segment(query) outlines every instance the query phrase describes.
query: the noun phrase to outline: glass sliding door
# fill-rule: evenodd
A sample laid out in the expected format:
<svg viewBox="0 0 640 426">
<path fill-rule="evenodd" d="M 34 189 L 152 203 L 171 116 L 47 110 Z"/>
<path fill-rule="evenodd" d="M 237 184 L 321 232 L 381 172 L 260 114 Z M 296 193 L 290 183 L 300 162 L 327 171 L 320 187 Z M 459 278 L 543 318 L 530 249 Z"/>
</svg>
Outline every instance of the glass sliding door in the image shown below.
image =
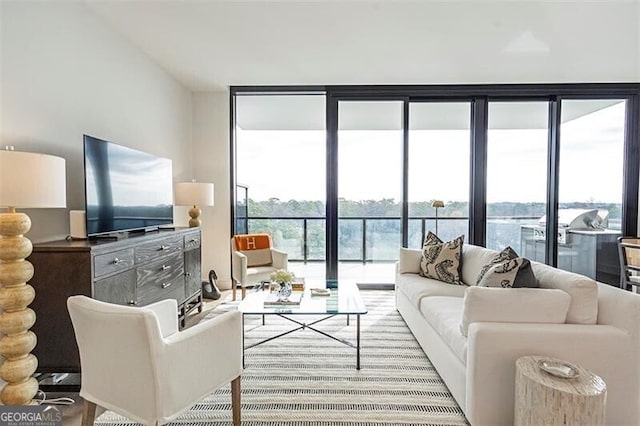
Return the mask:
<svg viewBox="0 0 640 426">
<path fill-rule="evenodd" d="M 270 88 L 231 87 L 231 111 L 233 123 L 232 172 L 233 228 L 238 232 L 269 232 L 276 246 L 288 253 L 292 271 L 309 279 L 348 278 L 362 284 L 393 284 L 399 248 L 406 242 L 408 248 L 421 248 L 427 231 L 435 232 L 444 241 L 465 234 L 465 243 L 483 244 L 497 251 L 510 245 L 522 256 L 617 285 L 619 272 L 616 239 L 621 233 L 636 235 L 640 166 L 637 125 L 640 115 L 638 84 L 567 85 L 409 86 L 321 86 Z M 559 235 L 546 235 L 557 226 Z"/>
<path fill-rule="evenodd" d="M 337 173 L 338 189 L 338 277 L 355 279 L 359 283 L 382 284 L 395 282 L 395 264 L 401 244 L 402 153 L 403 145 L 402 118 L 402 101 L 339 101 L 338 106 L 338 169 Z"/>
<path fill-rule="evenodd" d="M 549 103 L 545 102 L 489 102 L 488 111 L 487 156 L 487 200 L 486 247 L 499 251 L 509 245 L 521 255 L 540 262 L 545 262 L 545 229 L 539 220 L 546 214 L 548 180 L 547 173 L 548 149 L 548 129 Z"/>
<path fill-rule="evenodd" d="M 558 251 L 557 264 L 559 268 L 583 274 L 603 282 L 617 284 L 619 279 L 619 268 L 616 239 L 620 235 L 623 194 L 623 162 L 625 131 L 626 102 L 622 100 L 582 100 L 563 100 L 561 104 L 561 116 L 559 170 Z"/>
<path fill-rule="evenodd" d="M 429 230 L 435 233 L 444 241 L 450 240 L 464 234 L 467 243 L 469 226 L 470 128 L 471 103 L 467 102 L 411 103 L 409 107 L 408 188 L 408 248 L 422 248 L 425 235 Z M 443 201 L 444 207 L 436 209 L 432 206 L 434 200 Z"/>
<path fill-rule="evenodd" d="M 245 224 L 244 230 L 250 233 L 264 232 L 270 234 L 275 247 L 288 253 L 289 267 L 296 275 L 311 279 L 324 279 L 325 275 L 326 158 L 325 95 L 247 95 L 236 97 L 236 181 L 242 183 L 242 191 L 246 199 Z M 235 215 L 240 218 L 239 211 Z"/>
</svg>

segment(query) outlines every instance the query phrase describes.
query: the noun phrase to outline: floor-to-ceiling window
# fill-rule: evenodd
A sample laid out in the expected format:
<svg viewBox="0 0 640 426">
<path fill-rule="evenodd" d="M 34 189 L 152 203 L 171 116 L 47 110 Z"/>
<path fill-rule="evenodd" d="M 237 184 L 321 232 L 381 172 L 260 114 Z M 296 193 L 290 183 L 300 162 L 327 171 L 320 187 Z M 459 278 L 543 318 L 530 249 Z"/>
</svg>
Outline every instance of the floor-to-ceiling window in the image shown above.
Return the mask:
<svg viewBox="0 0 640 426">
<path fill-rule="evenodd" d="M 544 261 L 545 254 L 545 234 L 538 231 L 540 220 L 546 213 L 548 178 L 547 170 L 548 148 L 548 119 L 549 109 L 548 102 L 489 102 L 488 113 L 487 164 L 486 170 L 487 178 L 486 198 L 487 202 L 486 239 L 486 247 L 499 250 L 509 245 L 519 253 L 536 253 L 536 259 Z"/>
<path fill-rule="evenodd" d="M 409 105 L 408 187 L 408 247 L 421 248 L 426 233 L 430 231 L 435 233 L 444 241 L 465 235 L 468 242 L 469 218 L 470 137 L 471 107 L 470 102 L 414 102 Z M 437 209 L 433 207 L 433 201 L 442 201 L 444 206 Z M 436 212 L 438 217 L 436 224 Z"/>
<path fill-rule="evenodd" d="M 557 263 L 558 267 L 590 276 L 606 282 L 617 283 L 619 271 L 616 237 L 620 236 L 621 228 L 623 197 L 623 162 L 625 131 L 626 101 L 622 100 L 581 99 L 577 100 L 563 100 L 561 106 L 560 151 L 559 160 L 558 223 L 559 233 Z"/>
<path fill-rule="evenodd" d="M 277 246 L 288 251 L 291 261 L 305 266 L 299 272 L 323 277 L 318 271 L 326 271 L 328 279 L 343 275 L 358 264 L 357 282 L 393 282 L 393 270 L 374 270 L 379 266 L 394 262 L 399 246 L 421 247 L 425 232 L 436 231 L 443 240 L 466 234 L 465 242 L 501 249 L 508 244 L 525 256 L 613 283 L 618 272 L 611 262 L 616 235 L 637 233 L 640 120 L 639 84 L 593 84 L 585 85 L 341 86 L 266 88 L 267 95 L 255 95 L 261 88 L 232 88 L 232 141 L 232 183 L 246 185 L 246 208 L 239 202 L 232 226 L 245 224 L 249 232 L 271 231 Z M 597 236 L 595 248 L 585 252 L 586 239 Z M 587 257 L 595 267 L 594 271 L 580 266 Z M 579 220 L 588 221 L 588 229 L 579 229 Z M 442 201 L 445 207 L 433 208 L 434 200 Z"/>
<path fill-rule="evenodd" d="M 338 105 L 338 168 L 337 172 L 338 196 L 338 277 L 354 277 L 361 283 L 388 283 L 393 282 L 401 239 L 402 151 L 403 147 L 402 122 L 402 101 L 340 101 Z"/>
<path fill-rule="evenodd" d="M 238 229 L 237 232 L 259 233 L 264 232 L 271 235 L 275 247 L 288 253 L 290 269 L 300 276 L 314 276 L 323 279 L 325 270 L 325 240 L 326 178 L 325 155 L 326 138 L 324 114 L 325 106 L 323 95 L 250 95 L 238 97 L 235 106 L 236 124 L 235 128 L 236 182 L 243 184 L 237 188 L 236 217 L 244 219 L 245 229 Z"/>
</svg>

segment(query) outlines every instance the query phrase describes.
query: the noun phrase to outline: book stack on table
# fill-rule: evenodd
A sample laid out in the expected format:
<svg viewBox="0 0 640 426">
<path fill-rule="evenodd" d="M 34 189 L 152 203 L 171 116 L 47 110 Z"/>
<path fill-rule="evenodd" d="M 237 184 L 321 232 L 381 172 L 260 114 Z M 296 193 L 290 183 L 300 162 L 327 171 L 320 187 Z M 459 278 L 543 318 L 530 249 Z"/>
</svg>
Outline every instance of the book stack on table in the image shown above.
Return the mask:
<svg viewBox="0 0 640 426">
<path fill-rule="evenodd" d="M 301 301 L 303 294 L 302 292 L 292 292 L 290 296 L 285 300 L 280 300 L 277 293 L 272 293 L 268 295 L 264 301 L 264 306 L 282 306 L 299 305 Z"/>
</svg>

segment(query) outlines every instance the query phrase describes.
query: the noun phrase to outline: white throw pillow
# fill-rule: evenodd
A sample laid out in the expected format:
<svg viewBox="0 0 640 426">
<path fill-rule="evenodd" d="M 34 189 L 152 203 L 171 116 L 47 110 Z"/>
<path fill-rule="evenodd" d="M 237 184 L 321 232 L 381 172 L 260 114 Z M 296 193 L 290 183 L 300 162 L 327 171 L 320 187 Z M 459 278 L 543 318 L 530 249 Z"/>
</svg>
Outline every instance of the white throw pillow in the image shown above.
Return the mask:
<svg viewBox="0 0 640 426">
<path fill-rule="evenodd" d="M 401 274 L 408 273 L 420 274 L 420 265 L 422 254 L 422 250 L 404 248 L 400 248 L 399 255 L 398 269 L 397 272 Z"/>
<path fill-rule="evenodd" d="M 472 286 L 466 289 L 464 299 L 462 321 L 460 328 L 462 335 L 467 336 L 469 325 L 475 322 L 539 323 L 545 323 L 560 324 L 565 323 L 571 299 L 569 294 L 561 290 L 529 288 L 515 288 L 506 290 L 502 288 Z"/>
</svg>

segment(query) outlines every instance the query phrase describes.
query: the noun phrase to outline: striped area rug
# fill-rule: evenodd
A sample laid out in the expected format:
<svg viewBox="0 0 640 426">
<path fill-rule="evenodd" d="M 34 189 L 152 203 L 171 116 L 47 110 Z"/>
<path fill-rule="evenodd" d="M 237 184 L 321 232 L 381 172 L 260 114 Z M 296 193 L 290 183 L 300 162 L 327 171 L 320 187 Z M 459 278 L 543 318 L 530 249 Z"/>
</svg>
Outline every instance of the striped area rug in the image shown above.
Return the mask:
<svg viewBox="0 0 640 426">
<path fill-rule="evenodd" d="M 394 291 L 362 290 L 362 295 L 369 312 L 361 319 L 361 370 L 355 370 L 356 353 L 354 349 L 309 330 L 302 330 L 245 351 L 245 368 L 242 378 L 242 425 L 332 426 L 447 425 L 467 425 L 464 415 L 394 307 Z M 230 386 L 225 386 L 197 404 L 171 424 L 213 426 L 231 424 Z M 290 329 L 294 324 L 278 317 L 267 317 L 266 325 L 262 326 L 261 317 L 245 317 L 246 339 L 247 344 Z M 317 328 L 355 343 L 355 317 L 347 327 L 345 316 L 338 316 L 318 324 Z M 111 412 L 105 412 L 96 420 L 96 425 L 105 426 L 129 425 L 136 424 Z M 220 305 L 206 317 L 211 317 L 238 306 L 230 303 Z"/>
</svg>

